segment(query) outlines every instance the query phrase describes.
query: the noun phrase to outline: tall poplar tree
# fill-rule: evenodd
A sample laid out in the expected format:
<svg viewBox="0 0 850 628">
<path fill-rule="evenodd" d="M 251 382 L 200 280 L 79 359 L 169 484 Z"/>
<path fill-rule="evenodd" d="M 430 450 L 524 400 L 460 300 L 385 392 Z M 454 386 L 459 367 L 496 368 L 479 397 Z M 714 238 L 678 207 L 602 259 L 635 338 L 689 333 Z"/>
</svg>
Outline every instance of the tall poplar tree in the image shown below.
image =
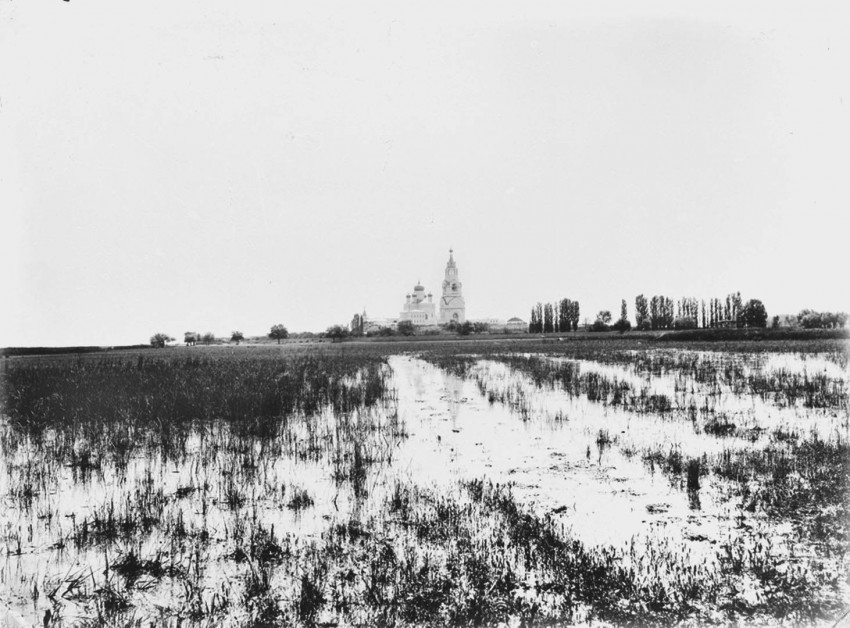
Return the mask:
<svg viewBox="0 0 850 628">
<path fill-rule="evenodd" d="M 551 303 L 546 303 L 543 310 L 543 333 L 552 333 L 554 329 L 553 322 L 553 308 Z"/>
<path fill-rule="evenodd" d="M 635 298 L 635 308 L 636 326 L 638 329 L 642 329 L 649 325 L 649 315 L 647 299 L 642 293 Z"/>
</svg>

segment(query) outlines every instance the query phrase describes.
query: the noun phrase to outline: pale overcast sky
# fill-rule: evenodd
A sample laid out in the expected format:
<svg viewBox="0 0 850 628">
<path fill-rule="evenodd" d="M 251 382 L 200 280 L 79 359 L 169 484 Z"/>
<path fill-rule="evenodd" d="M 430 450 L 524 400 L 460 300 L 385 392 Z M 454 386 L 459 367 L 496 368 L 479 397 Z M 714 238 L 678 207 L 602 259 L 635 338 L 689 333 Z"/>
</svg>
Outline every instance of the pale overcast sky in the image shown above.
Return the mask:
<svg viewBox="0 0 850 628">
<path fill-rule="evenodd" d="M 647 3 L 483 2 L 374 3 L 70 0 L 0 0 L 0 299 L 0 346 L 138 343 L 161 330 L 182 339 L 184 330 L 262 334 L 277 322 L 294 331 L 319 331 L 365 308 L 374 317 L 396 316 L 417 280 L 438 295 L 449 247 L 454 247 L 470 317 L 524 317 L 536 300 L 580 299 L 583 318 L 627 300 L 631 314 L 636 293 L 708 298 L 734 291 L 763 300 L 771 315 L 813 309 L 850 309 L 847 286 L 850 183 L 850 19 L 844 2 Z"/>
</svg>

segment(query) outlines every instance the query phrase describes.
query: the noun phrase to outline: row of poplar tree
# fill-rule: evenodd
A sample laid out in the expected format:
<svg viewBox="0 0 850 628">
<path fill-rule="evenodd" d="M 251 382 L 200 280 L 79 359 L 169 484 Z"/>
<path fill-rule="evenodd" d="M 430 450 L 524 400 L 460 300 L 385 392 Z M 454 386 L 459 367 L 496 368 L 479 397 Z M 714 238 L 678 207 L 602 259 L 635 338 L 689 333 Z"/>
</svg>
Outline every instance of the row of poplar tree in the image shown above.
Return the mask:
<svg viewBox="0 0 850 628">
<path fill-rule="evenodd" d="M 691 297 L 684 297 L 676 301 L 663 295 L 657 295 L 647 299 L 642 293 L 635 298 L 635 328 L 643 330 L 652 330 L 725 327 L 765 327 L 767 323 L 767 313 L 762 302 L 756 299 L 743 303 L 740 292 L 728 294 L 725 298 L 713 298 L 706 301 Z M 548 333 L 578 330 L 580 311 L 579 302 L 569 299 L 562 299 L 552 303 L 538 303 L 532 308 L 529 329 L 530 333 Z M 613 326 L 617 329 L 623 330 L 631 328 L 625 300 L 622 300 L 620 319 Z M 610 311 L 599 312 L 594 328 L 604 328 L 611 320 Z"/>
<path fill-rule="evenodd" d="M 580 314 L 580 303 L 566 298 L 553 303 L 538 303 L 532 308 L 529 329 L 529 333 L 545 333 L 574 331 L 578 329 Z"/>
<path fill-rule="evenodd" d="M 740 292 L 729 293 L 725 298 L 712 298 L 707 301 L 691 297 L 683 297 L 674 303 L 671 298 L 660 295 L 654 296 L 648 301 L 644 295 L 637 295 L 635 302 L 635 320 L 637 329 L 705 328 L 726 327 L 765 327 L 767 323 L 767 312 L 761 301 L 755 298 L 743 303 Z"/>
</svg>

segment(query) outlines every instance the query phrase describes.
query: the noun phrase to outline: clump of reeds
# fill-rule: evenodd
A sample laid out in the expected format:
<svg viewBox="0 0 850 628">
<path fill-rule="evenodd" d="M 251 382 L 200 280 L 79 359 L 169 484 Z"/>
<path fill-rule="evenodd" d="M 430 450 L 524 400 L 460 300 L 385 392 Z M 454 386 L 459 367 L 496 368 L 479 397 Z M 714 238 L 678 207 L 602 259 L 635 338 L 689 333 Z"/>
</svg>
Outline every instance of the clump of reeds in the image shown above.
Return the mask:
<svg viewBox="0 0 850 628">
<path fill-rule="evenodd" d="M 702 427 L 702 430 L 706 433 L 716 436 L 725 437 L 734 435 L 737 429 L 735 424 L 725 415 L 711 415 L 705 422 Z"/>
<path fill-rule="evenodd" d="M 287 502 L 287 506 L 289 509 L 297 512 L 313 506 L 314 500 L 306 490 L 297 487 L 293 487 L 290 492 L 290 496 Z"/>
</svg>

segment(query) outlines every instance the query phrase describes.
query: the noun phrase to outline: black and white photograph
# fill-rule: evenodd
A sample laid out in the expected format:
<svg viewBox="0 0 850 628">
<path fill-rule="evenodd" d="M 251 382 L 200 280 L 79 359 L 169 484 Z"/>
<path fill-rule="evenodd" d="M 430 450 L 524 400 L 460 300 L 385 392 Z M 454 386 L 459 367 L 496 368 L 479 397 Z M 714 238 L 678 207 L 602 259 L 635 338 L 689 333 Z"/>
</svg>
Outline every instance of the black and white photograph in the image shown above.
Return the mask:
<svg viewBox="0 0 850 628">
<path fill-rule="evenodd" d="M 843 2 L 531 1 L 389 2 L 165 0 L 0 0 L 0 628 L 215 628 L 850 627 L 850 8 Z"/>
</svg>

